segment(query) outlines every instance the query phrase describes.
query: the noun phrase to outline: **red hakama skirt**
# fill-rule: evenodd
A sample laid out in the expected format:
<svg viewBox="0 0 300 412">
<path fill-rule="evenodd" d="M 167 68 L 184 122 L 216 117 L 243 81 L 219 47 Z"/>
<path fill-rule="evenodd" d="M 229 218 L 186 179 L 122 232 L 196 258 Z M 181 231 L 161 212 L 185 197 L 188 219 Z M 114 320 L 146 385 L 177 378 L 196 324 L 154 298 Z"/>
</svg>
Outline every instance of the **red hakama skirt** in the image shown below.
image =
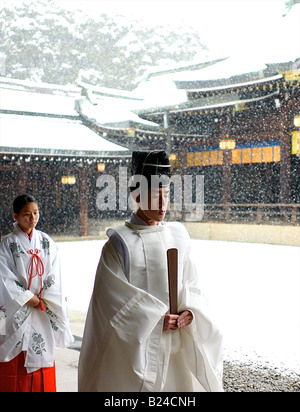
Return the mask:
<svg viewBox="0 0 300 412">
<path fill-rule="evenodd" d="M 22 351 L 17 357 L 8 362 L 0 363 L 0 392 L 56 392 L 56 383 L 55 366 L 47 368 L 42 368 L 32 373 L 28 373 L 24 365 L 25 361 L 25 357 Z"/>
</svg>

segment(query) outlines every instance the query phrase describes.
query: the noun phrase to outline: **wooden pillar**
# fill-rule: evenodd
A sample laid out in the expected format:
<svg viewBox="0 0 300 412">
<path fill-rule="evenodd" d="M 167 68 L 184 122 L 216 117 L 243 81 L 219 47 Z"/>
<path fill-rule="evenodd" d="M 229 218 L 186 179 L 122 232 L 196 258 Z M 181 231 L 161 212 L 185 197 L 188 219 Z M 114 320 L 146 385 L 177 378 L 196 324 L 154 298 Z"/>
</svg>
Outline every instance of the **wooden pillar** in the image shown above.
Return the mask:
<svg viewBox="0 0 300 412">
<path fill-rule="evenodd" d="M 179 164 L 179 171 L 181 178 L 183 192 L 182 193 L 183 198 L 182 199 L 182 203 L 181 218 L 184 222 L 185 221 L 186 213 L 186 211 L 184 203 L 184 176 L 186 175 L 187 169 L 186 171 L 187 165 L 187 154 L 186 149 L 183 144 L 179 150 L 179 160 L 178 158 Z"/>
<path fill-rule="evenodd" d="M 80 236 L 87 236 L 88 234 L 88 171 L 84 166 L 81 170 L 80 175 L 80 183 L 79 181 L 80 187 Z"/>
<path fill-rule="evenodd" d="M 231 203 L 231 171 L 232 155 L 232 151 L 230 150 L 224 150 L 223 153 L 223 190 L 222 203 L 226 205 Z"/>
<path fill-rule="evenodd" d="M 280 146 L 281 150 L 280 163 L 280 203 L 285 204 L 289 204 L 291 199 L 291 140 L 289 128 L 287 122 L 287 108 L 285 107 L 281 109 L 279 128 L 280 126 Z"/>
<path fill-rule="evenodd" d="M 44 179 L 43 183 L 44 187 L 44 208 L 43 213 L 45 224 L 45 228 L 46 226 L 47 230 L 51 230 L 51 219 L 52 211 L 51 213 L 52 206 L 51 206 L 55 201 L 55 196 L 53 191 L 53 187 L 51 183 L 52 181 L 53 168 L 50 165 L 43 168 L 43 173 Z"/>
<path fill-rule="evenodd" d="M 185 175 L 186 175 L 187 159 L 187 154 L 186 149 L 183 144 L 179 152 L 179 157 L 178 161 L 179 165 L 179 170 L 182 180 Z"/>
</svg>

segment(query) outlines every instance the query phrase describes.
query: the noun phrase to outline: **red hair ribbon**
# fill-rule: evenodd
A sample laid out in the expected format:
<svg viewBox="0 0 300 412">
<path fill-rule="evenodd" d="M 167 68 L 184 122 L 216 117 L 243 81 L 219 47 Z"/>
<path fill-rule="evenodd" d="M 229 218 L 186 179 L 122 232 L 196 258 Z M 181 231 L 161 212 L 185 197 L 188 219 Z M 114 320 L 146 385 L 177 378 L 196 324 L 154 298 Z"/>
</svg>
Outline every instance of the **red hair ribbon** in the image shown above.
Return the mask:
<svg viewBox="0 0 300 412">
<path fill-rule="evenodd" d="M 41 285 L 40 293 L 39 297 L 40 301 L 40 309 L 41 311 L 45 310 L 45 309 L 42 303 L 43 278 L 42 280 L 42 278 L 44 274 L 44 265 L 41 259 L 38 255 L 41 251 L 37 249 L 36 248 L 35 253 L 32 249 L 26 252 L 31 255 L 32 255 L 30 263 L 28 269 L 29 278 L 28 291 L 30 288 L 33 277 L 39 276 Z M 35 274 L 33 273 L 34 271 L 34 265 L 35 267 Z"/>
</svg>

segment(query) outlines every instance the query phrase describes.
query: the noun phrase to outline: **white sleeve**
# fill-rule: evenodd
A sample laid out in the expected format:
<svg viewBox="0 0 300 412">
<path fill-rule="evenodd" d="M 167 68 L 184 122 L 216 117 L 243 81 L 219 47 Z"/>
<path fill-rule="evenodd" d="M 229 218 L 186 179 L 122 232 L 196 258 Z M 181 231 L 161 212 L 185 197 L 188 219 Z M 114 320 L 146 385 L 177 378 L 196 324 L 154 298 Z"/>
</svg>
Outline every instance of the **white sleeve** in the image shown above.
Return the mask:
<svg viewBox="0 0 300 412">
<path fill-rule="evenodd" d="M 129 281 L 129 273 L 130 269 L 129 260 L 129 254 L 127 248 L 120 235 L 112 229 L 109 229 L 108 232 L 111 244 L 115 251 L 123 258 L 124 264 L 125 275 L 128 281 Z"/>
<path fill-rule="evenodd" d="M 15 301 L 21 306 L 25 305 L 34 295 L 31 291 L 27 290 L 15 298 Z"/>
</svg>

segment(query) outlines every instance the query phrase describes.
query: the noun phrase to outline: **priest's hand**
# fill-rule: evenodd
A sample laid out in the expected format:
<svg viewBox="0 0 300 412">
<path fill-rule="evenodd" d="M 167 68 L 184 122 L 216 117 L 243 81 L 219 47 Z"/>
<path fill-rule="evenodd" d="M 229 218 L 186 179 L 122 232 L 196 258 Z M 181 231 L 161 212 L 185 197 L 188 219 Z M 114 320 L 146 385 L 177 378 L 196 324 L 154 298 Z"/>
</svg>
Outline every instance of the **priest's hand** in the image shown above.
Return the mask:
<svg viewBox="0 0 300 412">
<path fill-rule="evenodd" d="M 175 315 L 167 313 L 164 318 L 163 331 L 174 330 L 178 329 L 177 328 L 177 321 L 179 317 L 179 315 Z"/>
<path fill-rule="evenodd" d="M 182 329 L 190 324 L 192 324 L 191 323 L 193 319 L 193 314 L 188 310 L 186 310 L 181 313 L 177 320 L 177 327 L 180 329 Z"/>
<path fill-rule="evenodd" d="M 193 314 L 188 310 L 186 310 L 179 314 L 180 315 L 175 315 L 167 313 L 165 316 L 164 320 L 163 331 L 174 330 L 178 329 L 182 329 L 187 326 L 190 325 L 193 319 Z"/>
</svg>

